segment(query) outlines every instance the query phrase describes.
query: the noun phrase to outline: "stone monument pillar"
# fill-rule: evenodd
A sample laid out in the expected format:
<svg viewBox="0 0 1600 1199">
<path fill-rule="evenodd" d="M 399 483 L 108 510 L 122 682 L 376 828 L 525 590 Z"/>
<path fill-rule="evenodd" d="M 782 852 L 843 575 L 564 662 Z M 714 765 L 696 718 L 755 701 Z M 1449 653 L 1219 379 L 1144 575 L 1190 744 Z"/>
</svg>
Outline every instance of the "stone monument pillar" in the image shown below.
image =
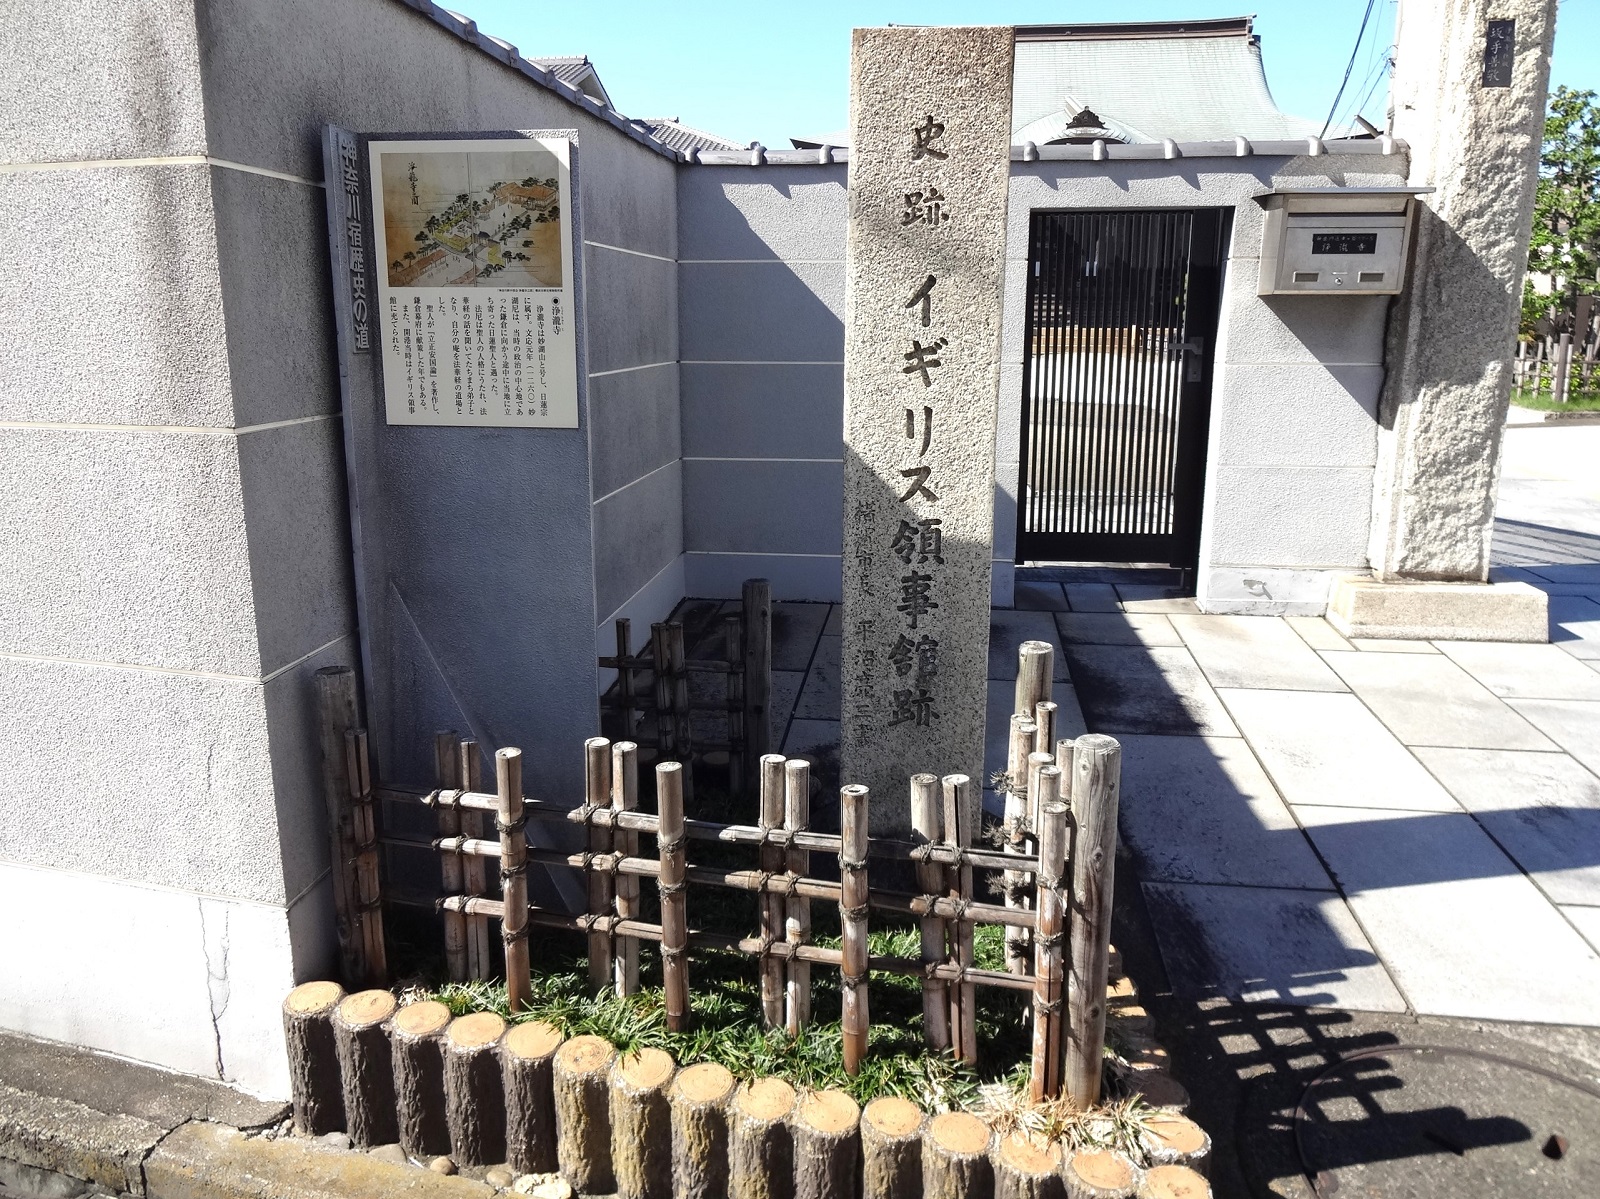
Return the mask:
<svg viewBox="0 0 1600 1199">
<path fill-rule="evenodd" d="M 982 774 L 994 484 L 994 453 L 1009 159 L 1013 32 L 1010 27 L 857 29 L 853 38 L 846 303 L 842 781 L 871 787 L 871 829 L 877 835 L 909 828 L 909 778 L 917 772 Z"/>
</svg>

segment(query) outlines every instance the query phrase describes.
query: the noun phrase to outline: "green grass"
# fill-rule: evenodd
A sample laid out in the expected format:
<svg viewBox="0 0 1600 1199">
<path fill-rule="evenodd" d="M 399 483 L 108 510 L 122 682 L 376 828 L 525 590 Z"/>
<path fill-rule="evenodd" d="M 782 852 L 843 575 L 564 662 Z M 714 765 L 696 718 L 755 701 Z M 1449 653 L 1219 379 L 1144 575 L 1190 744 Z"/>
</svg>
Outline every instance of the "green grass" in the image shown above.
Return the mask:
<svg viewBox="0 0 1600 1199">
<path fill-rule="evenodd" d="M 1600 411 L 1600 391 L 1576 391 L 1569 393 L 1569 400 L 1565 403 L 1557 402 L 1549 391 L 1534 392 L 1518 390 L 1512 390 L 1511 399 L 1516 406 L 1528 409 L 1544 411 Z"/>
</svg>

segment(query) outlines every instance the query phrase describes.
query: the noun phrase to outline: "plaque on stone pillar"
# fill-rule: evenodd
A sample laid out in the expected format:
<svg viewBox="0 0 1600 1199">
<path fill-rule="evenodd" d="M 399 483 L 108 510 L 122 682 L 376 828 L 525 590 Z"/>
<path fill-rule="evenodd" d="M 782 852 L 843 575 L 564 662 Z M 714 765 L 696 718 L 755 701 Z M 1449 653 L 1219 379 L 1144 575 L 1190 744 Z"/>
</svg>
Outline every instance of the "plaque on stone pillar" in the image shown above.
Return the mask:
<svg viewBox="0 0 1600 1199">
<path fill-rule="evenodd" d="M 857 29 L 853 39 L 846 321 L 842 780 L 871 787 L 874 834 L 907 829 L 909 777 L 917 772 L 982 774 L 987 669 L 997 396 L 1009 164 L 1013 31 L 1010 27 Z"/>
</svg>

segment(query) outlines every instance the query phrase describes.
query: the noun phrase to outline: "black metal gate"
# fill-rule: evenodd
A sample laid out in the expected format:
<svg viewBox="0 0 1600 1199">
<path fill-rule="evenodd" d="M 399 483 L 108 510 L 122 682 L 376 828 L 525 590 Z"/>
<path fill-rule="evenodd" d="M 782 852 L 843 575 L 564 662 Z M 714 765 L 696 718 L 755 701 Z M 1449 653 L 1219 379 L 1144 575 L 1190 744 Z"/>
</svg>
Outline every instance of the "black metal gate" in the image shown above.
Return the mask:
<svg viewBox="0 0 1600 1199">
<path fill-rule="evenodd" d="M 1228 219 L 1226 209 L 1037 212 L 1032 217 L 1023 388 L 1017 560 L 1167 563 L 1193 567 L 1198 550 L 1211 374 Z"/>
</svg>

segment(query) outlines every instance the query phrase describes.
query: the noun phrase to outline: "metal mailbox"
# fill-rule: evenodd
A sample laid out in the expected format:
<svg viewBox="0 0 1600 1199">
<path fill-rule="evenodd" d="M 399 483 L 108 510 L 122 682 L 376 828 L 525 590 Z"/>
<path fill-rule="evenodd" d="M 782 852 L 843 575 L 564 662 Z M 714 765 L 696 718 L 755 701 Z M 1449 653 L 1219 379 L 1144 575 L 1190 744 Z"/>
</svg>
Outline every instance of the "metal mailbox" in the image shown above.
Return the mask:
<svg viewBox="0 0 1600 1199">
<path fill-rule="evenodd" d="M 1258 289 L 1260 295 L 1315 294 L 1398 294 L 1403 288 L 1415 195 L 1432 189 L 1402 188 L 1326 188 L 1320 189 L 1280 190 L 1256 197 L 1266 210 Z"/>
</svg>

